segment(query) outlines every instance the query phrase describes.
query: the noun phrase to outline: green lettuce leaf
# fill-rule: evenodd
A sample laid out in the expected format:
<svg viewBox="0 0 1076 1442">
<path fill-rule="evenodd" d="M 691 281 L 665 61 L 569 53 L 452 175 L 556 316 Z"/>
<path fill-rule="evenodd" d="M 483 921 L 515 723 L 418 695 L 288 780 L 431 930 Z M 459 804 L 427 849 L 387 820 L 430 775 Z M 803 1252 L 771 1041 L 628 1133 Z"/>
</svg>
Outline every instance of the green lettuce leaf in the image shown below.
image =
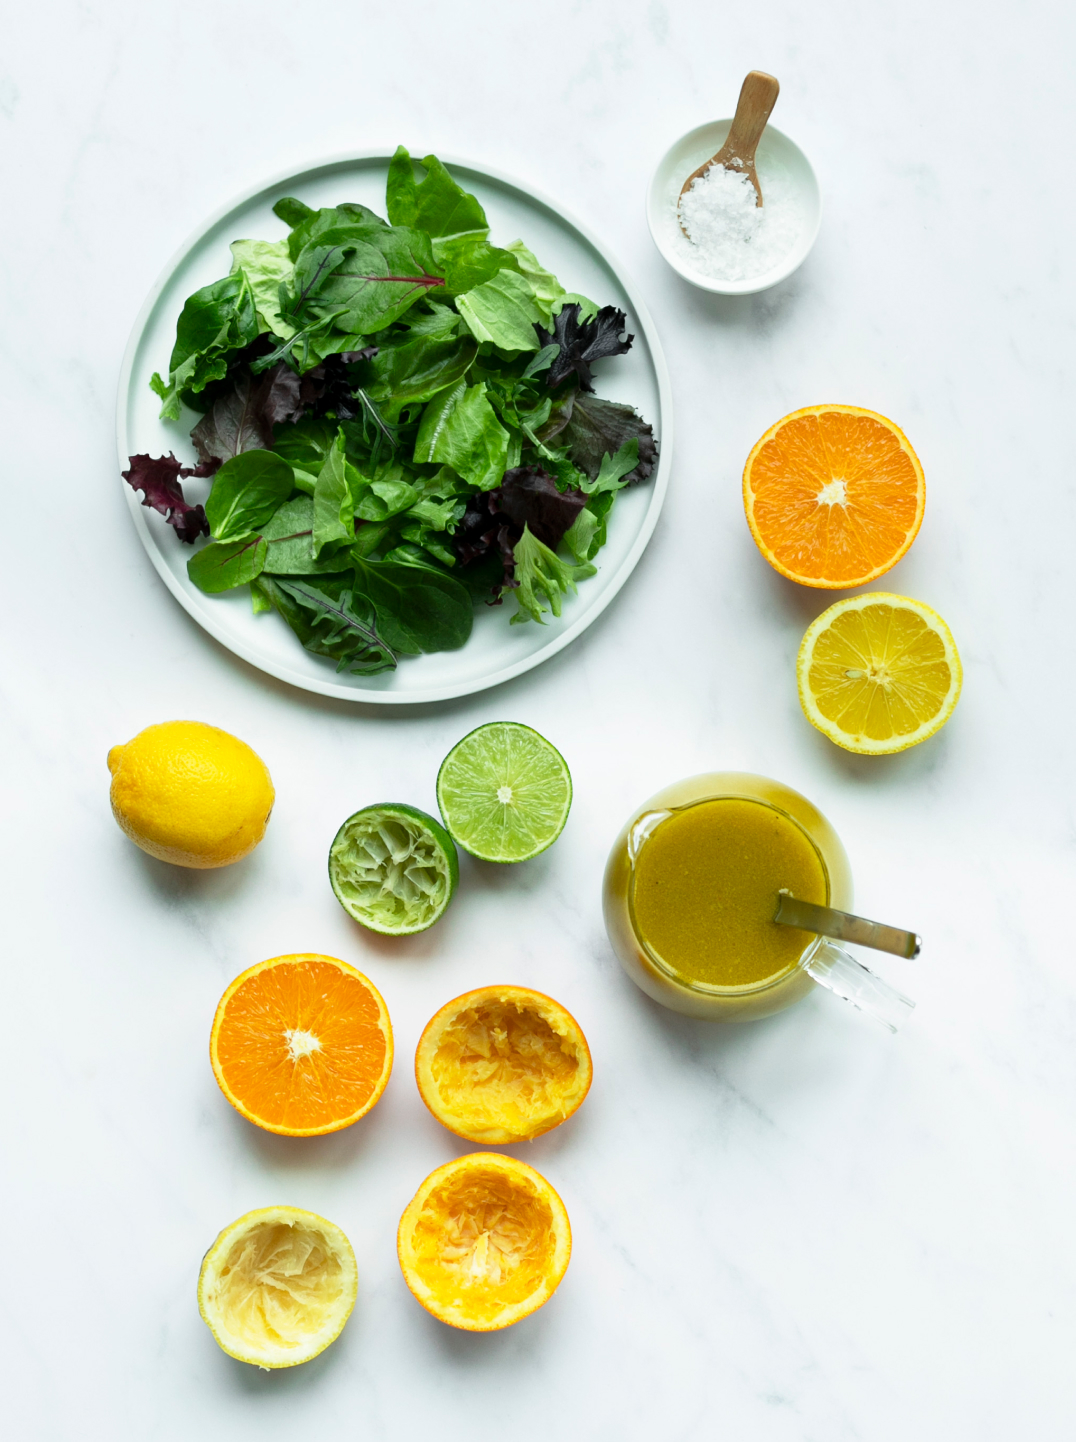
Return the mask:
<svg viewBox="0 0 1076 1442">
<path fill-rule="evenodd" d="M 477 341 L 491 343 L 500 349 L 511 352 L 536 351 L 540 348 L 534 324 L 542 322 L 543 315 L 526 278 L 514 271 L 505 269 L 480 286 L 457 297 L 457 307 L 466 324 Z"/>
<path fill-rule="evenodd" d="M 324 233 L 344 227 L 386 227 L 385 220 L 369 208 L 357 203 L 346 203 L 337 207 L 325 208 L 314 211 L 297 201 L 287 198 L 274 205 L 274 213 L 290 224 L 283 208 L 288 208 L 288 214 L 298 215 L 287 241 L 289 255 L 293 261 L 297 259 L 302 250 Z M 291 206 L 302 207 L 302 212 L 290 210 Z"/>
<path fill-rule="evenodd" d="M 366 389 L 369 396 L 382 410 L 387 419 L 396 419 L 404 407 L 429 399 L 438 392 L 452 386 L 463 377 L 477 355 L 477 345 L 470 337 L 463 339 L 453 336 L 443 338 L 407 331 L 398 344 L 382 347 L 369 363 L 376 380 Z"/>
<path fill-rule="evenodd" d="M 555 276 L 539 264 L 537 259 L 520 239 L 509 244 L 506 249 L 514 258 L 521 273 L 528 283 L 532 296 L 541 313 L 542 322 L 547 328 L 567 294 Z"/>
<path fill-rule="evenodd" d="M 507 467 L 510 434 L 501 424 L 487 397 L 484 382 L 469 388 L 461 381 L 451 389 L 441 392 L 428 403 L 423 413 L 415 445 L 414 462 L 446 464 L 480 490 L 489 490 L 498 484 Z"/>
<path fill-rule="evenodd" d="M 473 607 L 469 592 L 451 577 L 431 567 L 390 561 L 374 561 L 356 557 L 356 590 L 368 598 L 375 608 L 380 633 L 394 650 L 408 655 L 458 649 L 469 639 L 473 623 Z"/>
<path fill-rule="evenodd" d="M 421 161 L 427 173 L 421 182 L 416 182 L 413 164 L 407 150 L 399 145 L 390 163 L 386 191 L 387 211 L 390 223 L 395 226 L 418 227 L 434 238 L 472 231 L 488 232 L 488 223 L 480 202 L 457 184 L 436 156 L 428 155 Z"/>
<path fill-rule="evenodd" d="M 314 504 L 312 497 L 304 494 L 296 497 L 282 505 L 260 532 L 268 547 L 263 569 L 266 575 L 308 575 L 346 572 L 352 570 L 352 563 L 347 550 L 319 558 L 315 556 L 313 540 Z"/>
<path fill-rule="evenodd" d="M 293 285 L 283 309 L 286 320 L 302 328 L 314 322 L 331 322 L 337 330 L 366 336 L 387 327 L 430 291 L 445 287 L 443 277 L 437 273 L 429 237 L 420 229 L 366 227 L 328 231 L 305 247 L 296 260 Z"/>
<path fill-rule="evenodd" d="M 151 387 L 162 400 L 161 419 L 179 419 L 183 393 L 200 393 L 210 381 L 223 379 L 227 372 L 229 354 L 251 343 L 261 331 L 251 286 L 241 271 L 199 290 L 187 299 L 177 323 L 176 341 L 171 355 L 167 385 L 156 372 L 151 379 Z"/>
<path fill-rule="evenodd" d="M 338 434 L 317 477 L 313 497 L 313 541 L 314 553 L 318 558 L 326 547 L 352 541 L 354 537 L 354 515 L 355 501 L 348 471 L 355 471 L 347 462 L 343 436 Z"/>
<path fill-rule="evenodd" d="M 510 619 L 513 625 L 532 619 L 544 625 L 547 608 L 557 617 L 561 616 L 563 596 L 576 592 L 576 581 L 596 573 L 596 568 L 590 565 L 572 566 L 559 557 L 532 534 L 526 525 L 521 538 L 514 544 L 514 593 L 520 610 Z"/>
<path fill-rule="evenodd" d="M 260 535 L 246 535 L 224 542 L 212 542 L 193 555 L 187 563 L 188 577 L 199 589 L 208 594 L 217 594 L 253 581 L 263 570 L 268 550 L 267 544 Z"/>
<path fill-rule="evenodd" d="M 259 449 L 242 452 L 221 466 L 215 475 L 210 496 L 204 505 L 214 541 L 221 542 L 259 531 L 294 489 L 292 467 L 279 456 L 270 451 Z"/>
<path fill-rule="evenodd" d="M 272 332 L 283 339 L 290 339 L 295 333 L 295 328 L 282 317 L 280 309 L 280 286 L 290 287 L 294 273 L 294 267 L 288 249 L 287 240 L 273 243 L 259 240 L 236 240 L 230 246 L 233 257 L 232 274 L 242 272 L 250 286 L 261 328 Z"/>
</svg>

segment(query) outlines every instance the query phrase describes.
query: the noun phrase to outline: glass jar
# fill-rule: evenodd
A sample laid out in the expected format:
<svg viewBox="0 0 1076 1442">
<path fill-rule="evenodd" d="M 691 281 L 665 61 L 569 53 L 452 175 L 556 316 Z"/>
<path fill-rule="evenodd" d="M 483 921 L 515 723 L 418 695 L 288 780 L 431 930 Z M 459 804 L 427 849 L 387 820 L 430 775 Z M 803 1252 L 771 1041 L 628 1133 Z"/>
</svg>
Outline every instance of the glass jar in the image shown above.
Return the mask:
<svg viewBox="0 0 1076 1442">
<path fill-rule="evenodd" d="M 846 852 L 831 824 L 806 798 L 781 783 L 751 773 L 717 772 L 687 778 L 661 790 L 636 811 L 619 834 L 608 859 L 603 885 L 603 911 L 608 936 L 624 969 L 644 992 L 665 1006 L 689 1015 L 727 1022 L 753 1020 L 776 1013 L 803 998 L 818 981 L 870 1011 L 877 1010 L 849 993 L 846 986 L 833 983 L 841 972 L 862 989 L 867 978 L 885 993 L 890 990 L 844 951 L 822 937 L 807 936 L 802 954 L 775 974 L 747 985 L 719 985 L 688 979 L 662 959 L 641 935 L 634 916 L 633 892 L 636 863 L 644 847 L 662 822 L 676 813 L 708 801 L 729 798 L 751 801 L 775 811 L 807 838 L 820 863 L 825 880 L 824 904 L 847 912 L 853 901 L 852 877 Z M 893 1030 L 896 1023 L 880 1017 Z"/>
</svg>

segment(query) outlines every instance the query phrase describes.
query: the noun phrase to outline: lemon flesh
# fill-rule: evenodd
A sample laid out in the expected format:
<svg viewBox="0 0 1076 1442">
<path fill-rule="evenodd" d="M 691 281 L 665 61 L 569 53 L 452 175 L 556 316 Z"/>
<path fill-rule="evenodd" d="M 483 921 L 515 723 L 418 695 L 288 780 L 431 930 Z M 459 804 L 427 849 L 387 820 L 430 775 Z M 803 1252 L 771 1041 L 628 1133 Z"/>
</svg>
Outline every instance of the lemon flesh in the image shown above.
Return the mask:
<svg viewBox="0 0 1076 1442">
<path fill-rule="evenodd" d="M 820 615 L 805 634 L 797 660 L 797 674 L 801 704 L 807 719 L 841 748 L 864 754 L 889 754 L 913 746 L 935 734 L 950 717 L 959 697 L 963 673 L 954 640 L 944 620 L 925 603 L 887 593 L 874 593 L 842 600 Z"/>
<path fill-rule="evenodd" d="M 562 832 L 571 806 L 572 786 L 569 770 L 561 754 L 537 732 L 522 724 L 501 722 L 481 726 L 462 739 L 443 761 L 437 780 L 438 805 L 448 831 L 463 849 L 482 860 L 505 863 L 526 860 L 547 849 Z"/>
<path fill-rule="evenodd" d="M 372 930 L 389 935 L 411 935 L 432 926 L 446 910 L 458 885 L 458 859 L 454 842 L 439 822 L 416 808 L 396 803 L 375 805 L 354 814 L 340 828 L 329 851 L 329 876 L 335 895 L 349 915 Z"/>
<path fill-rule="evenodd" d="M 238 1360 L 267 1369 L 295 1366 L 320 1354 L 339 1334 L 352 1311 L 357 1293 L 357 1269 L 351 1244 L 338 1227 L 313 1213 L 290 1207 L 275 1207 L 249 1212 L 223 1231 L 203 1259 L 197 1296 L 201 1313 L 221 1348 Z"/>
<path fill-rule="evenodd" d="M 124 745 L 112 747 L 107 759 L 112 778 L 110 797 L 116 822 L 141 849 L 163 861 L 202 870 L 232 864 L 250 853 L 264 836 L 275 797 L 269 772 L 254 750 L 233 735 L 200 722 L 174 721 L 148 727 Z"/>
</svg>

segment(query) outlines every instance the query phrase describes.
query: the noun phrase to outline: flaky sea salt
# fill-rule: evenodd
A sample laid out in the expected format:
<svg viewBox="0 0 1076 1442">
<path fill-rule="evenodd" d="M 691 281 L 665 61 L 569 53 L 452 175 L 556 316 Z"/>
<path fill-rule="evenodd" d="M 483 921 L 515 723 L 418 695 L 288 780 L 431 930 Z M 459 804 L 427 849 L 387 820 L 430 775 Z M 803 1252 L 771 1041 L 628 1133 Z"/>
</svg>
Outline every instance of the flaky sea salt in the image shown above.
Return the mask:
<svg viewBox="0 0 1076 1442">
<path fill-rule="evenodd" d="M 713 164 L 679 200 L 679 215 L 688 237 L 679 230 L 678 249 L 695 269 L 712 279 L 730 281 L 751 280 L 773 269 L 793 250 L 801 234 L 802 220 L 793 185 L 781 169 L 764 170 L 762 164 L 757 167 L 765 205 L 758 207 L 755 189 L 747 175 Z"/>
</svg>

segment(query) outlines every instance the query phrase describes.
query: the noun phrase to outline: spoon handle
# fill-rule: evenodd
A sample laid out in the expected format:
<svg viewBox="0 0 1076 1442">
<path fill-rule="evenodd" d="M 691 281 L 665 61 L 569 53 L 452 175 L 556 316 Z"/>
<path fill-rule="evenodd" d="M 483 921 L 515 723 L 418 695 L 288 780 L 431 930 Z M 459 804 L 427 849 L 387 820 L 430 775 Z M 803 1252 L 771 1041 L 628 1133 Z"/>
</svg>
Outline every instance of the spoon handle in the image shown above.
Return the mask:
<svg viewBox="0 0 1076 1442">
<path fill-rule="evenodd" d="M 761 71 L 752 71 L 746 77 L 742 85 L 732 125 L 721 154 L 728 157 L 722 162 L 727 165 L 730 159 L 740 160 L 745 165 L 752 165 L 757 146 L 778 97 L 779 83 L 775 77 Z"/>
<path fill-rule="evenodd" d="M 878 923 L 844 912 L 795 898 L 786 890 L 780 890 L 775 922 L 907 958 L 917 957 L 921 949 L 921 938 L 914 933 Z"/>
</svg>

